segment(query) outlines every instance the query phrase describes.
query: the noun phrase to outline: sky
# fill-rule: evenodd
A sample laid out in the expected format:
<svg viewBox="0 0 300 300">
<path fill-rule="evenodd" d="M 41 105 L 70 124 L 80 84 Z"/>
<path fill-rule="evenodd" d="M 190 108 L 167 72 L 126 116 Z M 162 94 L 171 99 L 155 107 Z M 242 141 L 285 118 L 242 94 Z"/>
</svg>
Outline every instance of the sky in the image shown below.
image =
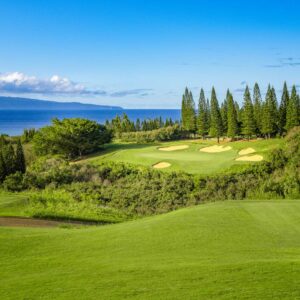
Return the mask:
<svg viewBox="0 0 300 300">
<path fill-rule="evenodd" d="M 243 91 L 247 84 L 251 87 L 258 81 L 263 95 L 269 83 L 280 93 L 285 80 L 290 88 L 294 84 L 300 87 L 300 1 L 293 0 L 277 1 L 254 0 L 250 1 L 192 0 L 153 0 L 149 1 L 137 0 L 100 0 L 96 1 L 90 0 L 51 0 L 47 1 L 33 0 L 1 1 L 0 18 L 0 95 L 63 101 L 72 101 L 105 105 L 119 105 L 125 108 L 179 108 L 183 91 L 186 86 L 192 90 L 196 102 L 198 100 L 200 88 L 204 89 L 206 96 L 210 96 L 211 87 L 215 86 L 219 101 L 223 101 L 228 87 L 232 91 L 236 100 L 241 103 L 243 98 Z"/>
</svg>

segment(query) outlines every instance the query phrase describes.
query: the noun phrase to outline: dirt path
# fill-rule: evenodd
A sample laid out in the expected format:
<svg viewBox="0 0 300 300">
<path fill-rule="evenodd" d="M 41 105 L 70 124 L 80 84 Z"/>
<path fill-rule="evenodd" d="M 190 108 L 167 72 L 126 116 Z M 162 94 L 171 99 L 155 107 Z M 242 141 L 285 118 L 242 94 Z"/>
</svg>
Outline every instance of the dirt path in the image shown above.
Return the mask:
<svg viewBox="0 0 300 300">
<path fill-rule="evenodd" d="M 61 225 L 94 225 L 94 223 L 90 223 L 77 221 L 68 221 L 70 222 L 62 221 L 47 220 L 39 219 L 28 218 L 18 217 L 0 217 L 0 226 L 21 227 L 57 227 Z"/>
</svg>

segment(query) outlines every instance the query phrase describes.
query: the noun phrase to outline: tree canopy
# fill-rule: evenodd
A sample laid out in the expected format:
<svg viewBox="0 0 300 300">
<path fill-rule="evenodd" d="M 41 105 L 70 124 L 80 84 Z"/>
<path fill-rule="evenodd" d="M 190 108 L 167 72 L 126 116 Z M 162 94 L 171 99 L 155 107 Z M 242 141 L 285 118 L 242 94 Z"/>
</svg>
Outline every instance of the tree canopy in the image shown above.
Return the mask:
<svg viewBox="0 0 300 300">
<path fill-rule="evenodd" d="M 105 126 L 98 124 L 97 122 L 85 119 L 74 118 L 60 120 L 58 119 L 52 119 L 52 125 L 41 128 L 34 136 L 33 143 L 35 151 L 39 154 L 60 154 L 69 158 L 80 156 L 91 153 L 99 149 L 104 144 L 111 140 L 111 136 L 110 131 L 107 130 Z"/>
</svg>

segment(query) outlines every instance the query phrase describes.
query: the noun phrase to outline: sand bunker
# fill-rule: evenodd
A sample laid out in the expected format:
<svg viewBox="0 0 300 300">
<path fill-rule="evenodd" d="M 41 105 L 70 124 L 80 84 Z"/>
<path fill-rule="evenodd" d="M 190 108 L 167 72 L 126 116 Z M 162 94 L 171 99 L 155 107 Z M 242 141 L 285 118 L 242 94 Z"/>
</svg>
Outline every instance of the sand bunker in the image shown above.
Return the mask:
<svg viewBox="0 0 300 300">
<path fill-rule="evenodd" d="M 236 159 L 236 161 L 261 161 L 263 160 L 263 156 L 259 155 L 254 155 L 250 156 L 243 156 Z"/>
<path fill-rule="evenodd" d="M 233 148 L 229 146 L 221 146 L 216 145 L 212 146 L 203 148 L 200 149 L 201 152 L 212 153 L 217 153 L 231 150 Z"/>
<path fill-rule="evenodd" d="M 187 145 L 180 145 L 176 146 L 171 146 L 167 147 L 159 148 L 160 151 L 172 151 L 181 150 L 189 148 L 189 146 Z"/>
<path fill-rule="evenodd" d="M 238 154 L 241 155 L 246 155 L 251 154 L 256 152 L 255 149 L 251 148 L 244 148 L 246 149 L 242 149 L 241 152 L 240 150 Z"/>
<path fill-rule="evenodd" d="M 166 168 L 171 166 L 171 164 L 166 162 L 160 162 L 158 163 L 154 165 L 153 164 L 153 168 L 158 169 Z"/>
</svg>

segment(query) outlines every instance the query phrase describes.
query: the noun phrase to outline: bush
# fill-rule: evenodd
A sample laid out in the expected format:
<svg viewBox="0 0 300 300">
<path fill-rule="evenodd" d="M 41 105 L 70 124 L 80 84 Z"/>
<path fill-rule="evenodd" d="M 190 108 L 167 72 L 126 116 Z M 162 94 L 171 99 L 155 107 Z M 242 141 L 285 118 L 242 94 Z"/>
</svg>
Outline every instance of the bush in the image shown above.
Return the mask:
<svg viewBox="0 0 300 300">
<path fill-rule="evenodd" d="M 5 179 L 3 183 L 4 190 L 16 192 L 21 191 L 25 188 L 25 185 L 23 181 L 23 174 L 20 172 L 16 172 L 16 173 L 8 175 Z"/>
<path fill-rule="evenodd" d="M 145 131 L 125 132 L 121 133 L 117 136 L 121 141 L 126 142 L 147 143 L 149 143 L 157 141 L 166 141 L 179 139 L 184 136 L 179 127 L 179 125 L 175 124 L 177 125 L 165 127 L 158 129 L 149 131 Z"/>
</svg>

